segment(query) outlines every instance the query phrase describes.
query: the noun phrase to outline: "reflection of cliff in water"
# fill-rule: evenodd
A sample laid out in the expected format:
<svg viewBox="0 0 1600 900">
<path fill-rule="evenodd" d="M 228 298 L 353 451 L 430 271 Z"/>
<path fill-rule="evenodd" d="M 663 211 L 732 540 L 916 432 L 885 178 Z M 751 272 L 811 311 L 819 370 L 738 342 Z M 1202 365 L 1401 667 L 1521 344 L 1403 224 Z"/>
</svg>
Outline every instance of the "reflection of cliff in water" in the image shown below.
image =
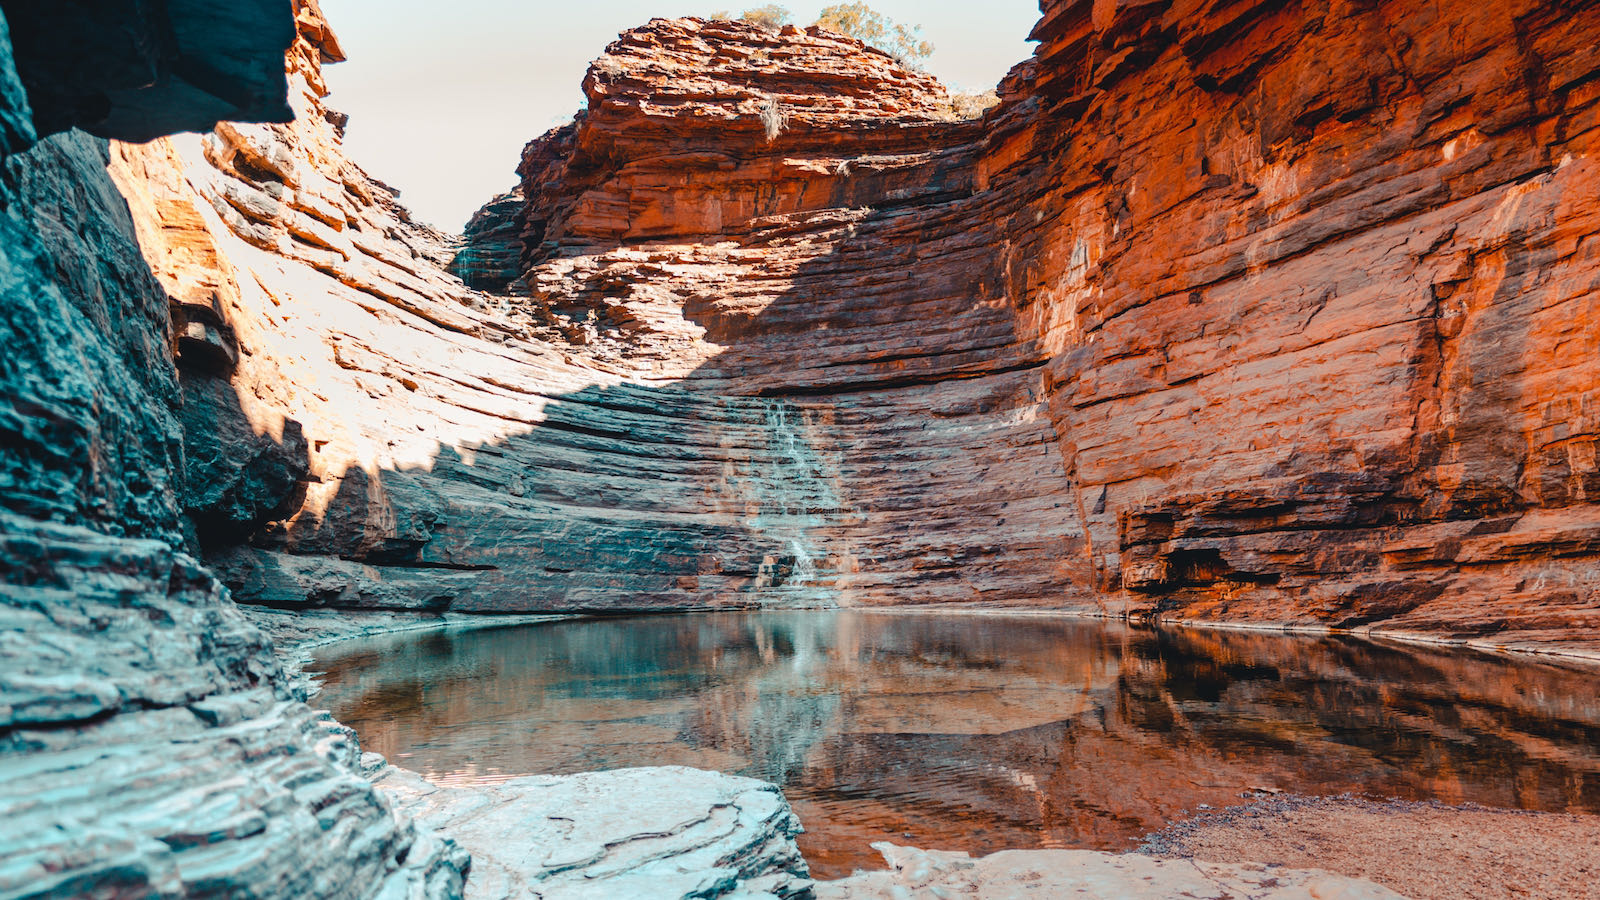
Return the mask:
<svg viewBox="0 0 1600 900">
<path fill-rule="evenodd" d="M 755 776 L 782 783 L 809 830 L 806 851 L 825 875 L 872 862 L 869 841 L 912 835 L 912 843 L 987 851 L 1003 847 L 1066 846 L 1117 848 L 1201 804 L 1226 805 L 1255 788 L 1324 794 L 1348 792 L 1543 810 L 1600 812 L 1600 706 L 1589 673 L 1477 655 L 1257 633 L 1134 630 L 1122 625 L 1043 618 L 841 613 L 739 613 L 572 622 L 486 632 L 377 639 L 327 657 L 326 703 L 374 749 L 440 780 L 492 780 L 521 774 L 682 763 Z"/>
</svg>

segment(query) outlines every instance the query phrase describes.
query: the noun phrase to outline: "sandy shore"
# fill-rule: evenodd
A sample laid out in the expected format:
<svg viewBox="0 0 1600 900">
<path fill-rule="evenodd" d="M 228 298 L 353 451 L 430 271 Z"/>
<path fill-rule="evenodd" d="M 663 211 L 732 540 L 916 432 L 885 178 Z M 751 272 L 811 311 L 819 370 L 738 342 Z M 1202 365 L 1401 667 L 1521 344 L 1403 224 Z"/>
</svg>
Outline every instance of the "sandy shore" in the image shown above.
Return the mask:
<svg viewBox="0 0 1600 900">
<path fill-rule="evenodd" d="M 1272 799 L 1209 814 L 1172 826 L 1147 838 L 1141 852 L 1161 858 L 1184 858 L 1223 862 L 1255 861 L 1295 868 L 1318 868 L 1342 875 L 1367 878 L 1415 900 L 1522 900 L 1600 900 L 1600 816 L 1569 815 L 1397 801 L 1375 802 L 1351 798 L 1289 798 Z"/>
</svg>

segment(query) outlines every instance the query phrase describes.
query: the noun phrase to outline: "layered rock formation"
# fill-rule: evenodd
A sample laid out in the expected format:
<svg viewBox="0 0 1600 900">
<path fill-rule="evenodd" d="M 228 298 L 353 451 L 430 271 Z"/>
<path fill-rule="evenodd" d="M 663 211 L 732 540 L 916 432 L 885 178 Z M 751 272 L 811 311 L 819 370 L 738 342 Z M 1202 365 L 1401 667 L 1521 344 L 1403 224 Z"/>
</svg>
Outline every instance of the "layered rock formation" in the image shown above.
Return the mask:
<svg viewBox="0 0 1600 900">
<path fill-rule="evenodd" d="M 833 36 L 684 20 L 652 22 L 612 45 L 586 78 L 589 112 L 524 151 L 520 248 L 508 245 L 510 196 L 485 209 L 464 260 L 501 275 L 516 250 L 534 315 L 595 356 L 641 378 L 671 377 L 693 394 L 778 397 L 824 465 L 794 469 L 823 473 L 827 491 L 807 491 L 804 547 L 829 603 L 1001 601 L 1130 614 L 1433 632 L 1520 645 L 1585 638 L 1597 615 L 1591 439 L 1595 197 L 1595 14 L 1592 4 L 1408 5 L 1048 2 L 1036 33 L 1040 51 L 1002 84 L 1003 104 L 979 122 L 953 122 L 936 87 Z"/>
<path fill-rule="evenodd" d="M 1585 348 L 1595 340 L 1596 122 L 1595 43 L 1600 23 L 1593 4 L 1322 4 L 1047 3 L 1036 61 L 1014 74 L 983 173 L 993 186 L 1051 185 L 1021 211 L 1018 316 L 1048 351 L 1053 416 L 1082 504 L 1097 581 L 1141 608 L 1173 616 L 1317 622 L 1477 634 L 1588 636 L 1597 620 L 1593 527 L 1599 520 L 1588 491 L 1597 369 Z M 1059 151 L 1043 169 L 1026 164 L 1046 146 Z"/>
<path fill-rule="evenodd" d="M 342 156 L 336 117 L 321 106 L 321 32 L 308 33 L 293 56 L 298 118 L 291 126 L 227 126 L 205 140 L 203 164 L 179 147 L 121 151 L 118 174 L 142 214 L 141 238 L 174 296 L 200 277 L 162 263 L 202 245 L 223 259 L 212 317 L 238 361 L 185 377 L 185 393 L 215 394 L 213 422 L 191 421 L 189 455 L 209 465 L 191 484 L 191 511 L 208 514 L 207 555 L 240 597 L 289 608 L 313 605 L 500 611 L 991 599 L 1040 603 L 1042 590 L 1066 589 L 1067 524 L 1055 514 L 1066 486 L 1038 382 L 1005 351 L 929 363 L 964 377 L 935 398 L 887 381 L 846 404 L 759 390 L 799 356 L 794 329 L 810 328 L 803 314 L 749 350 L 746 364 L 764 373 L 736 374 L 672 297 L 677 271 L 718 271 L 724 285 L 763 271 L 714 327 L 735 330 L 816 254 L 811 235 L 785 236 L 785 215 L 822 216 L 835 239 L 866 214 L 831 209 L 840 198 L 943 196 L 964 188 L 916 186 L 914 174 L 935 136 L 976 128 L 956 120 L 941 87 L 850 40 L 687 21 L 650 26 L 688 42 L 674 74 L 705 63 L 696 53 L 724 52 L 736 81 L 753 65 L 765 72 L 696 136 L 703 142 L 734 132 L 756 162 L 744 168 L 706 156 L 724 180 L 713 190 L 731 222 L 761 184 L 775 179 L 795 196 L 772 201 L 773 247 L 793 246 L 787 261 L 765 251 L 692 243 L 552 266 L 535 299 L 475 293 L 433 266 L 438 239 L 409 223 L 390 195 Z M 499 239 L 458 258 L 464 275 L 491 286 L 509 264 L 503 199 L 474 228 Z M 962 314 L 946 285 L 935 285 L 922 314 L 946 307 L 954 331 L 1009 333 L 1009 313 L 997 306 Z M 608 277 L 619 277 L 617 307 L 634 337 L 618 338 L 611 319 L 577 322 L 559 311 L 589 303 Z M 667 154 L 657 176 L 679 181 L 671 116 L 657 135 L 629 126 L 638 145 L 605 153 Z M 783 121 L 774 146 L 810 147 L 780 178 L 762 116 L 769 109 Z M 857 187 L 830 194 L 806 187 L 806 177 L 849 169 Z M 841 342 L 870 343 L 873 329 L 848 325 L 857 298 L 837 310 Z M 908 368 L 882 358 L 862 360 L 864 375 L 828 374 L 872 384 L 870 370 Z M 612 87 L 636 107 L 651 80 Z M 915 312 L 905 311 L 901 354 L 913 353 Z M 1023 541 L 1008 537 L 1007 520 L 1031 531 Z M 625 72 L 645 57 L 601 64 Z"/>
<path fill-rule="evenodd" d="M 320 68 L 344 55 L 314 2 L 5 3 L 0 75 L 0 285 L 0 601 L 0 812 L 19 825 L 0 840 L 0 894 L 454 895 L 461 887 L 463 855 L 414 825 L 364 780 L 349 732 L 314 713 L 210 571 L 245 599 L 276 605 L 483 612 L 924 603 L 1031 605 L 1107 614 L 1381 628 L 1514 646 L 1595 651 L 1597 526 L 1595 439 L 1600 11 L 1582 0 L 1418 4 L 1409 0 L 1045 0 L 1036 57 L 1015 70 L 982 120 L 962 120 L 936 82 L 836 34 L 664 19 L 623 35 L 588 74 L 589 113 L 527 148 L 521 187 L 483 212 L 449 275 L 447 238 L 411 221 L 393 192 L 344 157 Z M 136 141 L 229 117 L 280 122 L 221 125 L 203 140 L 109 145 L 80 131 Z"/>
<path fill-rule="evenodd" d="M 107 143 L 76 131 L 36 141 L 38 134 L 83 113 L 82 98 L 111 98 L 96 128 L 131 138 L 178 122 L 211 125 L 218 114 L 211 101 L 174 99 L 192 93 L 175 77 L 129 94 L 125 61 L 72 69 L 72 95 L 25 66 L 20 80 L 0 28 L 0 117 L 6 124 L 0 206 L 1 343 L 0 454 L 0 816 L 0 896 L 17 897 L 338 896 L 448 896 L 459 893 L 466 859 L 454 845 L 417 829 L 360 775 L 353 734 L 303 703 L 303 691 L 279 666 L 265 637 L 245 619 L 210 573 L 184 551 L 182 412 L 170 341 L 169 298 L 141 255 L 129 209 L 107 172 Z M 219 44 L 183 53 L 222 53 L 246 82 L 264 69 L 280 80 L 275 106 L 270 91 L 258 98 L 266 114 L 282 107 L 281 54 L 294 25 L 288 4 L 240 4 L 203 21 L 227 20 Z M 61 25 L 58 8 L 37 19 L 31 4 L 4 5 L 18 36 Z M 85 44 L 119 44 L 128 34 L 91 17 L 72 22 L 72 37 Z M 139 9 L 117 21 L 137 34 L 173 27 L 192 38 L 197 20 L 168 22 Z M 208 70 L 206 85 L 232 96 L 228 71 Z M 226 40 L 234 29 L 252 31 L 244 57 Z M 31 43 L 20 57 L 37 60 L 45 48 Z M 160 115 L 144 115 L 145 102 L 160 104 Z"/>
<path fill-rule="evenodd" d="M 497 611 L 951 602 L 1416 630 L 1505 644 L 1584 639 L 1595 610 L 1587 480 L 1587 362 L 1594 80 L 1585 53 L 1595 18 L 1533 3 L 1514 10 L 1240 6 L 1050 3 L 1039 29 L 1041 51 L 1003 84 L 1004 103 L 980 120 L 961 120 L 937 83 L 835 34 L 663 19 L 624 35 L 589 72 L 589 112 L 527 148 L 521 187 L 481 213 L 456 267 L 486 294 L 444 273 L 445 238 L 411 222 L 392 192 L 345 158 L 319 67 L 343 54 L 314 5 L 302 4 L 289 63 L 293 124 L 224 126 L 200 142 L 113 146 L 110 166 L 132 217 L 102 192 L 52 205 L 48 180 L 22 205 L 52 243 L 137 236 L 160 288 L 105 246 L 61 255 L 86 265 L 57 311 L 13 323 L 18 348 L 39 345 L 34 320 L 65 323 L 14 375 L 54 415 L 13 412 L 31 454 L 9 454 L 9 509 L 201 550 L 240 597 L 274 605 Z M 1357 57 L 1373 76 L 1321 73 L 1321 60 Z M 110 291 L 138 300 L 110 311 L 71 302 Z M 36 377 L 59 370 L 92 372 L 101 387 Z M 65 137 L 38 153 L 101 153 Z"/>
<path fill-rule="evenodd" d="M 344 55 L 314 7 L 304 5 L 289 67 L 294 123 L 222 126 L 199 145 L 117 146 L 112 165 L 151 267 L 171 296 L 184 405 L 161 450 L 140 441 L 127 454 L 185 454 L 179 526 L 240 596 L 263 604 L 484 612 L 912 603 L 1022 604 L 1090 612 L 1414 631 L 1526 647 L 1584 640 L 1596 613 L 1588 409 L 1594 113 L 1591 10 L 1529 2 L 1514 9 L 1235 5 L 1046 3 L 1038 54 L 1007 78 L 1000 107 L 964 121 L 936 82 L 837 34 L 664 19 L 625 34 L 589 71 L 587 112 L 525 150 L 521 185 L 477 216 L 454 267 L 483 293 L 443 271 L 447 239 L 410 221 L 392 192 L 345 158 L 319 67 Z M 172 504 L 173 486 L 154 483 L 122 506 Z M 1361 60 L 1333 76 L 1320 69 L 1333 57 Z"/>
</svg>

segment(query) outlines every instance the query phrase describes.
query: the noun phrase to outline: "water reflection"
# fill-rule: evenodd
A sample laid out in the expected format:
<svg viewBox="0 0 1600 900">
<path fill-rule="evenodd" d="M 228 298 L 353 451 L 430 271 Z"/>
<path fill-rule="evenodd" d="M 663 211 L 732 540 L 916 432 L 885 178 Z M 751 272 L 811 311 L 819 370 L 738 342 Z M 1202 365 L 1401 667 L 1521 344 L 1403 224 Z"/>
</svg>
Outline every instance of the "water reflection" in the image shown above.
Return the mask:
<svg viewBox="0 0 1600 900">
<path fill-rule="evenodd" d="M 878 863 L 868 843 L 888 837 L 926 846 L 986 851 L 1012 847 L 1119 848 L 1200 804 L 1227 805 L 1256 787 L 1319 794 L 1349 793 L 1600 814 L 1600 707 L 1596 674 L 1478 655 L 1256 633 L 1136 630 L 1122 625 L 1031 617 L 972 617 L 839 611 L 712 614 L 556 623 L 499 630 L 386 638 L 339 646 L 317 662 L 326 673 L 322 701 L 359 732 L 366 747 L 440 781 L 468 782 L 639 765 L 682 764 L 749 775 L 781 783 L 809 831 L 801 845 L 823 878 Z"/>
</svg>

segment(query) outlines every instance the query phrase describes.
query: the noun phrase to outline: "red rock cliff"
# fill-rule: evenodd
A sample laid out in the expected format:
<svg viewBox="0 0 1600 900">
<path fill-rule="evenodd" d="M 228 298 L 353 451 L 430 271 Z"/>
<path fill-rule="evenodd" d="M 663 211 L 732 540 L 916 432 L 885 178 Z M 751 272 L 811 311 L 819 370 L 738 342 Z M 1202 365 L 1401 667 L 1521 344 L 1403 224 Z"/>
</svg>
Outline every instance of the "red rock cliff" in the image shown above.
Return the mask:
<svg viewBox="0 0 1600 900">
<path fill-rule="evenodd" d="M 1045 3 L 1037 54 L 1003 82 L 1001 106 L 964 119 L 935 81 L 839 35 L 694 20 L 656 20 L 619 38 L 589 71 L 587 113 L 525 149 L 520 187 L 481 212 L 454 267 L 484 294 L 444 272 L 442 238 L 412 224 L 391 193 L 342 155 L 339 116 L 325 109 L 319 67 L 341 54 L 310 6 L 290 64 L 296 123 L 219 129 L 198 152 L 118 148 L 124 192 L 167 212 L 134 211 L 148 255 L 179 305 L 186 398 L 188 454 L 202 463 L 185 506 L 232 588 L 256 602 L 481 610 L 614 609 L 780 604 L 991 603 L 1128 614 L 1426 631 L 1510 643 L 1586 641 L 1597 616 L 1593 438 L 1597 84 L 1594 4 L 1434 5 L 1395 3 Z M 210 247 L 226 277 L 196 298 L 179 264 L 194 247 Z"/>
<path fill-rule="evenodd" d="M 1097 584 L 1168 615 L 1311 621 L 1499 635 L 1563 628 L 1585 635 L 1598 623 L 1594 441 L 1599 250 L 1590 238 L 1600 227 L 1596 45 L 1600 19 L 1594 4 L 1198 3 L 1047 3 L 1037 58 L 1010 84 L 1012 131 L 1000 123 L 979 176 L 997 190 L 1050 185 L 1009 223 L 1013 239 L 1037 242 L 1007 255 L 1021 327 L 1046 348 L 1053 417 L 1084 513 Z"/>
<path fill-rule="evenodd" d="M 773 35 L 735 24 L 661 20 L 623 36 L 589 72 L 590 113 L 525 150 L 521 248 L 528 292 L 539 315 L 619 364 L 715 392 L 802 398 L 816 443 L 833 454 L 839 514 L 823 531 L 863 569 L 885 574 L 929 551 L 864 600 L 1022 599 L 1023 590 L 985 590 L 1029 572 L 1038 602 L 1175 616 L 1414 628 L 1519 640 L 1547 630 L 1581 635 L 1596 623 L 1600 508 L 1594 504 L 1597 183 L 1597 9 L 1592 3 L 1044 2 L 1036 55 L 1002 84 L 1003 105 L 977 124 L 954 121 L 936 87 L 823 33 Z M 963 590 L 920 594 L 938 556 Z M 776 110 L 789 126 L 768 138 L 761 111 Z"/>
</svg>

